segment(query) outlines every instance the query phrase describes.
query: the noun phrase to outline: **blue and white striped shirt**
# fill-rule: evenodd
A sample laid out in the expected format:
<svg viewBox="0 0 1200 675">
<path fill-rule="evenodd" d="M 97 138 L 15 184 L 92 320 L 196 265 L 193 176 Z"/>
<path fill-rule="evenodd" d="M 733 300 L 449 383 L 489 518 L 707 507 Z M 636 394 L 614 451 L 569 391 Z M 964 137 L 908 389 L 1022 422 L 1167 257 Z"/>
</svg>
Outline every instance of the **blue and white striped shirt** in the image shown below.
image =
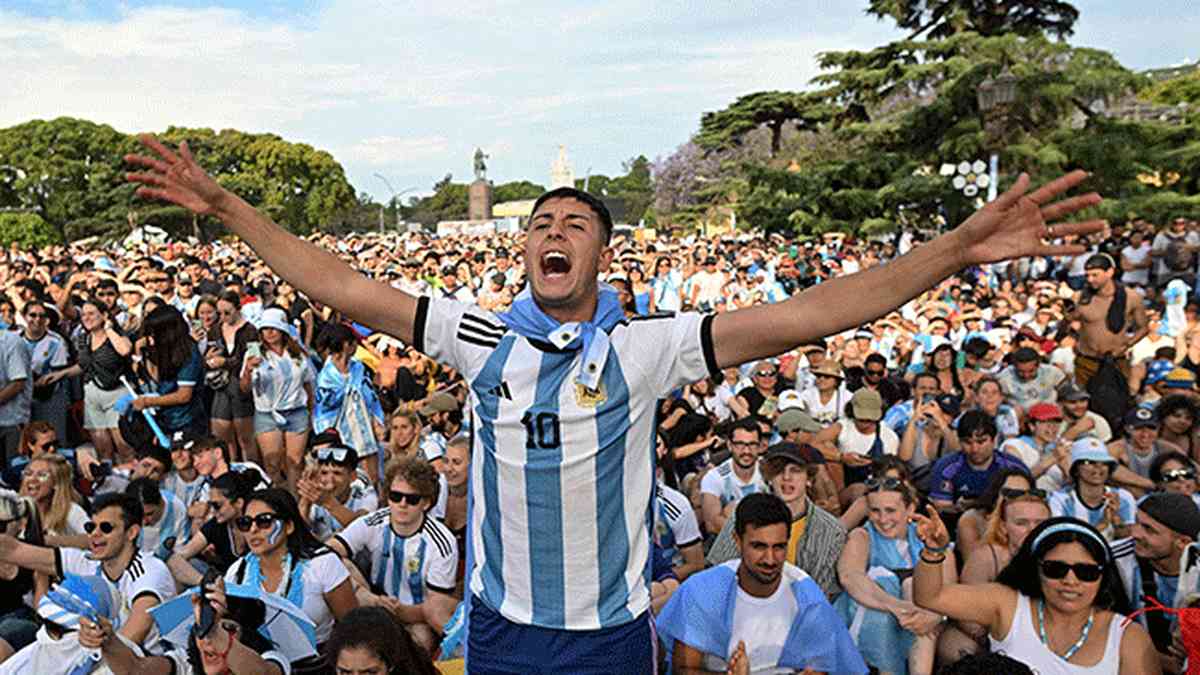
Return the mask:
<svg viewBox="0 0 1200 675">
<path fill-rule="evenodd" d="M 711 341 L 711 319 L 695 313 L 637 318 L 620 323 L 609 333 L 611 348 L 596 391 L 585 390 L 575 380 L 582 356 L 578 351 L 562 351 L 511 332 L 493 315 L 477 307 L 446 300 L 419 299 L 414 342 L 417 349 L 458 370 L 470 385 L 469 409 L 474 417 L 471 473 L 471 592 L 512 622 L 555 629 L 592 630 L 626 624 L 648 611 L 654 493 L 654 443 L 656 400 L 682 385 L 717 372 Z"/>
</svg>

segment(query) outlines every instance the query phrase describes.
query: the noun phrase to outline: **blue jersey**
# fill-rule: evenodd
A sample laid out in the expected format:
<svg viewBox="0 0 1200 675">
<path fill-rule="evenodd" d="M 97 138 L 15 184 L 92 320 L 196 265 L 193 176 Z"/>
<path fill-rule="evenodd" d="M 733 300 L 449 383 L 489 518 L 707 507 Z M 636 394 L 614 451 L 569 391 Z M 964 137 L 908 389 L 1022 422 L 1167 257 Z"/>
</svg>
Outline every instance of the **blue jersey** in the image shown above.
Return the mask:
<svg viewBox="0 0 1200 675">
<path fill-rule="evenodd" d="M 931 488 L 929 498 L 935 500 L 954 501 L 959 498 L 973 499 L 982 495 L 994 475 L 1003 470 L 1012 468 L 1028 472 L 1028 469 L 1022 460 L 1006 452 L 995 450 L 991 464 L 985 469 L 979 470 L 972 467 L 967 460 L 965 453 L 959 452 L 944 456 L 935 463 L 931 471 Z"/>
<path fill-rule="evenodd" d="M 1085 521 L 1098 528 L 1100 524 L 1104 519 L 1105 505 L 1103 499 L 1097 507 L 1092 508 L 1085 504 L 1073 487 L 1066 487 L 1054 493 L 1049 496 L 1049 505 L 1053 516 L 1066 516 Z M 1118 509 L 1119 523 L 1132 525 L 1135 521 L 1137 508 L 1136 502 L 1131 493 L 1122 488 L 1106 487 L 1106 493 L 1116 494 L 1119 502 Z"/>
<path fill-rule="evenodd" d="M 649 610 L 650 545 L 653 525 L 655 401 L 680 386 L 717 372 L 711 341 L 711 318 L 696 314 L 658 315 L 622 321 L 609 332 L 611 346 L 597 389 L 586 389 L 575 381 L 583 355 L 524 337 L 508 330 L 494 315 L 471 305 L 443 299 L 418 300 L 414 347 L 460 372 L 469 385 L 468 409 L 474 418 L 471 470 L 470 589 L 483 603 L 512 622 L 555 629 L 590 630 L 624 625 Z"/>
</svg>

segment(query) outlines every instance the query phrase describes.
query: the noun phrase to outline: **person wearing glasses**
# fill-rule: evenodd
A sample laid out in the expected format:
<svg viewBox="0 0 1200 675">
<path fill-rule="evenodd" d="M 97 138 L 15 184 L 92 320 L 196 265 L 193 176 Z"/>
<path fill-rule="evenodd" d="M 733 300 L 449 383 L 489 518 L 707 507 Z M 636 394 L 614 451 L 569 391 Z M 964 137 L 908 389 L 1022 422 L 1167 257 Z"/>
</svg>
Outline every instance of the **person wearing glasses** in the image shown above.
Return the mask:
<svg viewBox="0 0 1200 675">
<path fill-rule="evenodd" d="M 418 459 L 404 459 L 390 466 L 387 472 L 388 506 L 359 518 L 329 540 L 327 545 L 348 561 L 364 556 L 370 560 L 366 578 L 356 578 L 358 597 L 364 606 L 383 606 L 408 628 L 414 639 L 429 652 L 437 645 L 437 638 L 454 612 L 458 601 L 455 595 L 458 552 L 453 535 L 445 525 L 428 514 L 438 496 L 438 474 L 428 463 Z"/>
<path fill-rule="evenodd" d="M 59 384 L 71 360 L 70 352 L 65 339 L 50 328 L 57 319 L 57 313 L 52 313 L 46 303 L 32 300 L 23 307 L 22 312 L 25 319 L 25 327 L 22 333 L 31 355 L 31 374 L 34 379 L 30 420 L 50 422 L 59 438 L 67 438 L 67 409 L 69 404 L 67 386 Z"/>
<path fill-rule="evenodd" d="M 960 516 L 955 527 L 955 547 L 965 555 L 972 551 L 984 541 L 993 515 L 1000 504 L 1002 490 L 1011 489 L 1027 490 L 1034 487 L 1032 478 L 1027 470 L 1019 467 L 1004 469 L 996 473 L 989 482 L 986 489 Z M 1042 492 L 1043 499 L 1047 493 Z"/>
<path fill-rule="evenodd" d="M 245 539 L 248 552 L 230 567 L 224 577 L 226 583 L 251 585 L 284 598 L 302 610 L 314 624 L 318 648 L 329 638 L 334 623 L 358 605 L 346 566 L 334 552 L 320 543 L 312 534 L 300 513 L 295 498 L 285 490 L 277 488 L 254 491 L 248 498 L 243 514 L 234 520 L 235 526 Z M 292 663 L 293 672 L 323 672 L 320 658 L 311 661 Z"/>
<path fill-rule="evenodd" d="M 767 485 L 761 474 L 758 460 L 765 447 L 762 429 L 752 416 L 736 421 L 729 430 L 729 441 L 730 457 L 704 474 L 700 484 L 702 518 L 707 532 L 714 535 L 720 532 L 740 499 L 750 494 L 767 491 Z"/>
<path fill-rule="evenodd" d="M 867 523 L 849 533 L 837 564 L 838 577 L 844 591 L 834 603 L 846 624 L 851 627 L 851 634 L 866 663 L 883 674 L 932 673 L 936 642 L 942 621 L 940 614 L 916 607 L 911 600 L 911 589 L 908 580 L 924 547 L 911 520 L 917 506 L 917 495 L 909 484 L 893 478 L 872 478 L 866 482 L 868 513 Z M 955 564 L 951 561 L 940 566 L 940 571 L 951 584 L 956 580 Z"/>
<path fill-rule="evenodd" d="M 1197 472 L 1195 464 L 1182 452 L 1164 452 L 1156 457 L 1150 468 L 1150 479 L 1154 482 L 1157 491 L 1178 493 L 1189 497 L 1200 507 L 1200 482 L 1197 478 Z"/>
<path fill-rule="evenodd" d="M 59 454 L 56 448 L 57 442 L 57 435 L 53 426 L 49 422 L 35 420 L 26 425 L 22 431 L 18 453 L 4 466 L 3 475 L 3 484 L 9 486 L 19 486 L 21 479 L 21 473 L 32 459 L 49 454 Z"/>
<path fill-rule="evenodd" d="M 968 511 L 958 523 L 959 544 L 955 547 L 964 553 L 965 562 L 960 579 L 963 584 L 984 584 L 994 581 L 1004 567 L 1010 562 L 1030 531 L 1051 516 L 1046 492 L 1033 486 L 1027 474 L 1010 470 L 1001 482 L 994 482 L 988 493 L 995 494 L 994 506 L 987 513 L 984 536 L 974 545 L 966 546 L 962 543 L 965 518 L 977 510 Z M 984 627 L 970 622 L 952 621 L 943 631 L 938 642 L 939 661 L 948 664 L 969 655 L 987 651 L 986 631 Z"/>
<path fill-rule="evenodd" d="M 914 515 L 923 547 L 913 578 L 914 598 L 917 605 L 957 621 L 973 622 L 986 628 L 990 649 L 1017 659 L 1043 675 L 1155 675 L 1162 672 L 1157 653 L 1145 629 L 1138 623 L 1123 620 L 1131 607 L 1106 539 L 1089 524 L 1070 517 L 1051 517 L 1032 530 L 995 582 L 983 584 L 955 584 L 946 580 L 940 570 L 946 563 L 950 536 L 935 509 L 930 508 L 927 515 Z"/>
<path fill-rule="evenodd" d="M 300 511 L 306 516 L 313 533 L 319 540 L 324 541 L 347 526 L 357 518 L 376 510 L 378 506 L 378 497 L 372 484 L 358 475 L 359 457 L 354 450 L 339 443 L 318 448 L 313 451 L 317 464 L 315 472 L 308 471 L 298 484 Z"/>
<path fill-rule="evenodd" d="M 740 390 L 737 394 L 738 403 L 735 407 L 747 410 L 749 415 L 758 415 L 769 419 L 773 417 L 776 411 L 777 398 L 780 388 L 778 384 L 778 370 L 773 360 L 765 359 L 755 364 L 751 370 L 753 385 Z"/>
<path fill-rule="evenodd" d="M 1084 520 L 1104 534 L 1110 541 L 1127 537 L 1135 521 L 1136 507 L 1134 497 L 1125 489 L 1106 485 L 1118 463 L 1098 439 L 1086 437 L 1073 442 L 1070 452 L 1069 476 L 1071 484 L 1051 494 L 1049 501 L 1053 515 L 1073 517 Z"/>
<path fill-rule="evenodd" d="M 246 500 L 253 491 L 248 476 L 235 472 L 227 472 L 210 483 L 205 506 L 210 516 L 199 528 L 193 528 L 192 535 L 186 541 L 177 544 L 167 561 L 168 567 L 179 584 L 188 587 L 200 585 L 205 570 L 213 567 L 223 575 L 235 561 L 246 553 L 245 540 L 235 527 L 234 520 L 243 513 Z"/>
<path fill-rule="evenodd" d="M 260 632 L 260 627 L 268 623 L 267 608 L 261 600 L 226 594 L 223 580 L 218 579 L 206 590 L 205 599 L 214 607 L 213 627 L 202 637 L 198 636 L 195 627 L 189 632 L 186 645 L 174 646 L 163 655 L 140 655 L 115 636 L 111 622 L 102 618 L 95 621 L 85 618 L 80 621 L 79 644 L 85 648 L 98 651 L 103 662 L 114 675 L 273 675 L 291 675 L 291 667 L 283 654 L 272 649 L 275 645 Z M 197 594 L 192 597 L 194 620 L 199 623 L 201 597 Z"/>
<path fill-rule="evenodd" d="M 156 649 L 159 635 L 148 610 L 175 596 L 175 584 L 164 562 L 140 552 L 137 544 L 143 518 L 142 505 L 138 500 L 125 494 L 109 493 L 97 497 L 93 503 L 93 517 L 83 525 L 89 543 L 87 552 L 72 548 L 31 545 L 20 541 L 8 533 L 0 534 L 0 561 L 59 578 L 68 573 L 83 576 L 102 575 L 119 597 L 120 635 L 146 649 Z"/>
</svg>

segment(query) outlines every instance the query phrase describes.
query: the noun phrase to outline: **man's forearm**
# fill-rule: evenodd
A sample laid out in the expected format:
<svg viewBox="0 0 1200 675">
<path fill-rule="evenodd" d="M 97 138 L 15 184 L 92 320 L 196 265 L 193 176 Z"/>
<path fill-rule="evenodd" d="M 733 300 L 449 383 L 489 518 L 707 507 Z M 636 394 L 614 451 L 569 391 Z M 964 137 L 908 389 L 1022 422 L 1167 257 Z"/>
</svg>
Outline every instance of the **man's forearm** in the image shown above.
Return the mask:
<svg viewBox="0 0 1200 675">
<path fill-rule="evenodd" d="M 177 553 L 173 553 L 169 558 L 167 562 L 167 566 L 174 577 L 181 585 L 189 587 L 197 586 L 203 581 L 203 576 L 185 559 Z"/>
<path fill-rule="evenodd" d="M 6 403 L 14 398 L 24 390 L 26 379 L 15 380 L 0 389 L 0 404 Z"/>
</svg>

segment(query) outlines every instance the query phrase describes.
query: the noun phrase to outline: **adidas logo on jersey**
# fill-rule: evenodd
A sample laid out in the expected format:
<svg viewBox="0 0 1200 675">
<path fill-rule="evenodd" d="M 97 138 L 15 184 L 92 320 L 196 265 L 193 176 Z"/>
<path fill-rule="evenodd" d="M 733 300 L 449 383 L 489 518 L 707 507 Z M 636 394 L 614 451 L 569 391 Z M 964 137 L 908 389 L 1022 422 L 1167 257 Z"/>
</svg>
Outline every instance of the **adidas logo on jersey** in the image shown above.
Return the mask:
<svg viewBox="0 0 1200 675">
<path fill-rule="evenodd" d="M 490 395 L 493 395 L 510 401 L 514 400 L 513 399 L 508 383 L 503 381 L 499 384 L 486 392 Z"/>
</svg>

